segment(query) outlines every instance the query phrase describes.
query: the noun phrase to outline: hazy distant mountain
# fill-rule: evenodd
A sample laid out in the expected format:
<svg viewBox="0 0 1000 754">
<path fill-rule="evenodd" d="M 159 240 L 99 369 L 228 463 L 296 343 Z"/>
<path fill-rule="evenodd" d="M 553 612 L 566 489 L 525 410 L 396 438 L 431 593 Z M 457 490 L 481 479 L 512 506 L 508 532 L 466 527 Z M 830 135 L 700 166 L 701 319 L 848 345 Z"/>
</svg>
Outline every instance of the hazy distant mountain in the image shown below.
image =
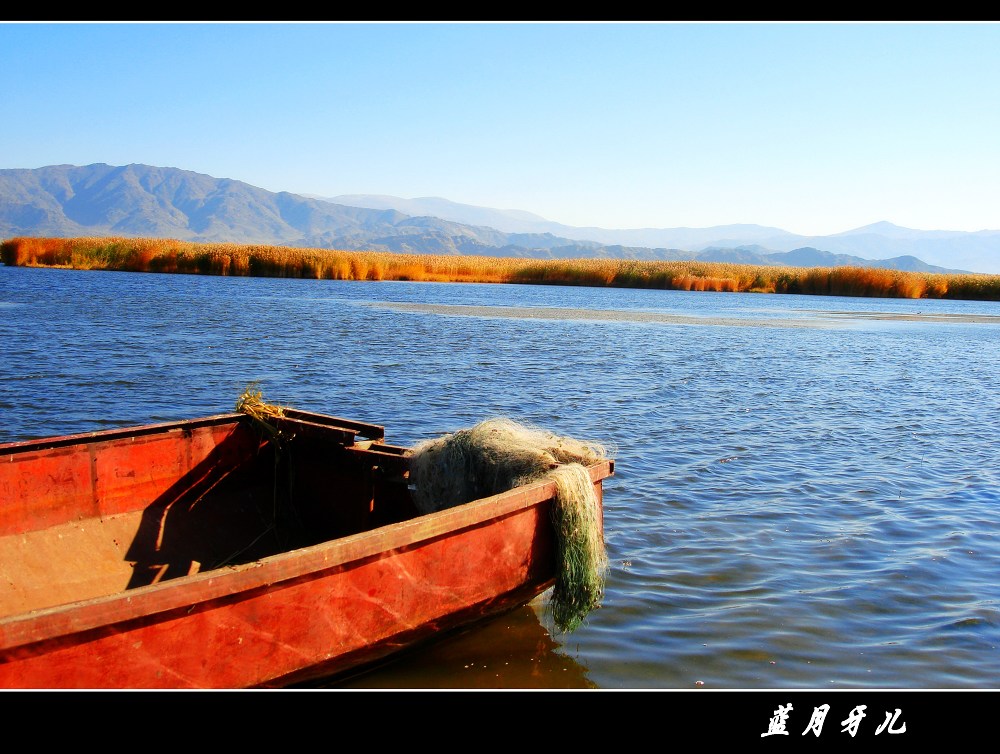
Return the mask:
<svg viewBox="0 0 1000 754">
<path fill-rule="evenodd" d="M 470 225 L 481 225 L 512 233 L 551 233 L 556 236 L 560 228 L 574 229 L 550 222 L 539 216 L 526 211 L 494 209 L 456 203 L 440 197 L 429 197 L 414 199 L 402 199 L 397 197 L 377 195 L 343 195 L 325 200 L 346 206 L 387 209 L 394 209 L 410 216 L 430 216 Z M 574 235 L 567 235 L 566 238 L 579 238 Z"/>
<path fill-rule="evenodd" d="M 770 266 L 819 267 L 861 266 L 917 272 L 936 272 L 953 271 L 925 263 L 915 257 L 908 255 L 886 259 L 873 260 L 845 254 L 838 254 L 809 247 L 805 247 L 786 252 L 768 252 L 758 246 L 729 248 L 713 247 L 700 251 L 697 257 L 698 261 L 708 261 Z"/>
<path fill-rule="evenodd" d="M 591 227 L 574 227 L 548 221 L 536 215 L 516 210 L 497 210 L 460 204 L 436 197 L 409 199 L 388 196 L 342 195 L 328 200 L 351 206 L 393 209 L 410 214 L 432 214 L 440 218 L 486 225 L 502 231 L 547 233 L 566 238 L 599 242 L 606 247 L 617 245 L 634 248 L 683 249 L 701 254 L 710 250 L 758 247 L 765 252 L 788 252 L 806 248 L 821 249 L 852 260 L 840 262 L 825 261 L 810 265 L 803 264 L 809 255 L 799 255 L 803 261 L 796 266 L 828 266 L 838 264 L 866 264 L 876 260 L 886 263 L 878 266 L 908 269 L 906 257 L 917 257 L 915 271 L 932 271 L 939 269 L 1000 273 L 1000 229 L 974 232 L 913 230 L 882 222 L 828 236 L 801 236 L 777 228 L 748 224 L 723 225 L 706 228 L 651 228 L 616 230 Z"/>
<path fill-rule="evenodd" d="M 883 223 L 834 236 L 807 238 L 764 226 L 736 225 L 702 228 L 615 230 L 567 227 L 519 210 L 499 210 L 460 204 L 440 198 L 403 200 L 394 197 L 353 195 L 326 199 L 260 189 L 240 181 L 217 178 L 180 169 L 139 165 L 115 166 L 97 164 L 86 166 L 61 165 L 32 169 L 0 169 L 0 239 L 21 236 L 85 237 L 90 236 L 162 237 L 195 242 L 227 242 L 354 250 L 377 250 L 422 254 L 466 254 L 536 258 L 621 258 L 641 260 L 686 260 L 695 259 L 803 266 L 862 265 L 936 271 L 970 270 L 1000 273 L 1000 231 L 965 233 L 915 231 Z"/>
<path fill-rule="evenodd" d="M 728 240 L 745 244 L 753 243 L 761 239 L 784 235 L 790 238 L 796 237 L 780 229 L 754 225 L 730 225 L 707 228 L 689 228 L 612 230 L 595 227 L 577 227 L 560 224 L 522 210 L 501 210 L 461 204 L 437 197 L 409 199 L 380 195 L 342 195 L 326 199 L 331 202 L 356 207 L 391 209 L 413 215 L 425 214 L 458 222 L 489 226 L 502 231 L 522 233 L 547 233 L 575 240 L 595 241 L 603 244 L 653 248 L 678 248 L 693 249 L 715 245 Z"/>
</svg>

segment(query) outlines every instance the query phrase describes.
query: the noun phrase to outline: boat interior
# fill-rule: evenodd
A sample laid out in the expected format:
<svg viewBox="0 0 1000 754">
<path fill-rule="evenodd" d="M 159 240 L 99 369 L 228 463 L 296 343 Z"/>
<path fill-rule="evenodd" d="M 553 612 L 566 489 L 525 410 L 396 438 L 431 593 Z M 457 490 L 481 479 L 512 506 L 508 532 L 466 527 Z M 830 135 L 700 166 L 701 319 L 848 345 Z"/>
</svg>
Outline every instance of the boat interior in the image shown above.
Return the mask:
<svg viewBox="0 0 1000 754">
<path fill-rule="evenodd" d="M 409 493 L 406 448 L 385 444 L 383 427 L 304 411 L 286 410 L 285 416 L 266 424 L 242 412 L 186 421 L 0 445 L 0 603 L 0 618 L 76 601 L 109 595 L 183 576 L 241 564 L 406 520 L 418 515 Z"/>
</svg>

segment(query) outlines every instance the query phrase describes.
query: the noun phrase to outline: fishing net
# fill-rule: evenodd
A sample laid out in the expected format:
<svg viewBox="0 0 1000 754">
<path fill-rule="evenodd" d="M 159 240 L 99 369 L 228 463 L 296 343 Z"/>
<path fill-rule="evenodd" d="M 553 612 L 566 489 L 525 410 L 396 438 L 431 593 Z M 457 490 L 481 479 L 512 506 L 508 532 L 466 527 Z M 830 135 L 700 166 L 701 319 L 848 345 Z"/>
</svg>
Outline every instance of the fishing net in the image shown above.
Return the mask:
<svg viewBox="0 0 1000 754">
<path fill-rule="evenodd" d="M 410 452 L 410 476 L 415 504 L 422 513 L 429 513 L 509 490 L 520 485 L 537 481 L 554 481 L 557 489 L 551 515 L 556 534 L 558 567 L 551 603 L 554 621 L 559 630 L 569 632 L 578 627 L 590 611 L 598 607 L 603 597 L 606 572 L 608 565 L 595 489 L 586 467 L 607 457 L 603 446 L 562 436 L 504 418 L 485 420 L 471 428 L 419 443 Z"/>
</svg>

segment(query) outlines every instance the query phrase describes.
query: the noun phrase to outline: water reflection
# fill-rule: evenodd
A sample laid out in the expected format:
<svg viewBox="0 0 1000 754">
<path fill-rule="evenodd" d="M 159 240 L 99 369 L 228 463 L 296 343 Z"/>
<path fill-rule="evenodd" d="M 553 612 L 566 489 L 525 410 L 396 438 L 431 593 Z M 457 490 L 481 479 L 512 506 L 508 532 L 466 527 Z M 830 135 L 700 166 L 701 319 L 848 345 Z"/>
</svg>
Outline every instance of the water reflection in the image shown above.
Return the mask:
<svg viewBox="0 0 1000 754">
<path fill-rule="evenodd" d="M 357 689 L 591 689 L 597 687 L 587 676 L 587 668 L 571 657 L 546 626 L 549 592 L 530 603 L 472 629 L 437 640 L 426 646 L 406 653 L 382 665 L 356 675 L 301 684 L 298 688 Z"/>
</svg>

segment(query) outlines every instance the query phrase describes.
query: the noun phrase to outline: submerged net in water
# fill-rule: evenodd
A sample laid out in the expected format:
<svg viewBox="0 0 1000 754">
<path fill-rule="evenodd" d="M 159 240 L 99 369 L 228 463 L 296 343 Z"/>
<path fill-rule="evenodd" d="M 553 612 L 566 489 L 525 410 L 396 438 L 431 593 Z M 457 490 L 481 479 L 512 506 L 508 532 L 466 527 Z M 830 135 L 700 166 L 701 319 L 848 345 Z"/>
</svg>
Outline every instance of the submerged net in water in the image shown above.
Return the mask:
<svg viewBox="0 0 1000 754">
<path fill-rule="evenodd" d="M 595 490 L 586 467 L 606 458 L 605 449 L 599 444 L 580 441 L 502 418 L 483 421 L 472 428 L 416 444 L 409 454 L 414 501 L 421 513 L 429 513 L 509 490 L 520 485 L 537 481 L 554 481 L 557 489 L 551 515 L 556 534 L 558 566 L 551 604 L 555 625 L 562 631 L 571 631 L 578 627 L 589 612 L 599 606 L 603 597 L 607 560 Z"/>
</svg>

